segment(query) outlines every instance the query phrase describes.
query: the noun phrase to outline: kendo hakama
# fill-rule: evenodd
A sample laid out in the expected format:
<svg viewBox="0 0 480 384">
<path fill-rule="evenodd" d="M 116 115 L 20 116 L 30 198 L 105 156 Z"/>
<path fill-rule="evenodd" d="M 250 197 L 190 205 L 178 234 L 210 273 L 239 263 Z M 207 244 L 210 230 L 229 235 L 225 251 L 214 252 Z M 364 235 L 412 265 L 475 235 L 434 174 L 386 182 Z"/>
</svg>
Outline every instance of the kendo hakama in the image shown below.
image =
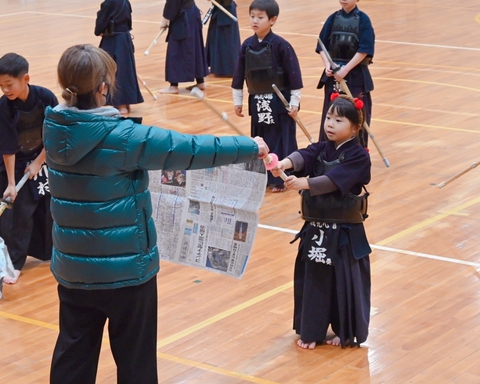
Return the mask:
<svg viewBox="0 0 480 384">
<path fill-rule="evenodd" d="M 99 47 L 106 51 L 114 59 L 117 64 L 117 70 L 115 76 L 115 92 L 113 92 L 113 97 L 109 97 L 107 102 L 114 106 L 127 105 L 143 103 L 144 99 L 141 93 L 136 73 L 136 68 L 134 54 L 135 50 L 130 32 L 117 32 L 111 36 L 103 36 L 101 41 Z"/>
<path fill-rule="evenodd" d="M 294 277 L 294 311 L 293 328 L 305 343 L 315 342 L 323 344 L 330 324 L 334 333 L 339 337 L 342 346 L 348 345 L 352 346 L 359 345 L 367 340 L 370 315 L 370 308 L 371 284 L 369 255 L 371 251 L 364 230 L 363 224 L 337 224 L 336 234 L 330 233 L 332 244 L 336 249 L 329 262 L 325 256 L 325 263 L 313 261 L 309 258 L 314 256 L 317 243 L 312 239 L 318 236 L 319 223 L 306 222 L 300 233 L 301 242 L 295 264 Z"/>
<path fill-rule="evenodd" d="M 203 39 L 202 22 L 200 12 L 193 0 L 188 2 L 184 8 L 177 9 L 178 3 L 182 4 L 182 1 L 175 2 L 171 0 L 167 0 L 163 14 L 166 19 L 170 20 L 166 41 L 168 42 L 166 54 L 165 73 L 165 80 L 171 83 L 189 82 L 206 77 L 208 74 L 208 70 Z"/>
<path fill-rule="evenodd" d="M 238 23 L 221 11 L 218 7 L 214 6 L 209 24 L 206 41 L 206 53 L 207 63 L 210 68 L 210 72 L 217 76 L 224 76 L 231 77 L 233 76 L 241 44 Z M 236 3 L 231 0 L 218 1 L 224 8 L 234 16 L 237 16 L 236 7 Z"/>
<path fill-rule="evenodd" d="M 249 113 L 251 116 L 251 137 L 261 136 L 269 147 L 270 152 L 275 153 L 279 159 L 283 159 L 298 148 L 296 137 L 296 121 L 289 116 L 283 103 L 279 98 L 276 93 L 271 94 L 257 95 L 249 95 Z M 284 184 L 283 180 L 279 177 L 275 177 L 271 172 L 267 172 L 268 180 L 266 185 L 273 186 L 280 186 Z M 289 100 L 290 94 L 284 94 L 284 97 Z M 265 101 L 269 102 L 267 107 Z"/>
<path fill-rule="evenodd" d="M 132 28 L 132 9 L 129 1 L 123 0 L 110 0 L 102 2 L 101 8 L 97 13 L 97 17 L 94 32 L 96 36 L 102 36 L 99 47 L 108 53 L 113 58 L 117 65 L 117 69 L 115 79 L 115 92 L 107 98 L 107 103 L 116 106 L 136 104 L 144 102 L 138 83 L 134 54 L 135 50 L 130 32 Z M 108 36 L 108 26 L 112 20 L 114 23 L 113 33 Z"/>
</svg>

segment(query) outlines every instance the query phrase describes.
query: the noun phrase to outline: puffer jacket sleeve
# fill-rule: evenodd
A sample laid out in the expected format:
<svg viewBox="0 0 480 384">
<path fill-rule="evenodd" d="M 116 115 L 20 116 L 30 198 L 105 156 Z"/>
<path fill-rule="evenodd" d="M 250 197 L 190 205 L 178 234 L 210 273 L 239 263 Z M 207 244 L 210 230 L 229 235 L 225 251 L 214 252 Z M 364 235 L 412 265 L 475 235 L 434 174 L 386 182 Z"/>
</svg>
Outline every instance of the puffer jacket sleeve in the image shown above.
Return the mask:
<svg viewBox="0 0 480 384">
<path fill-rule="evenodd" d="M 257 158 L 258 152 L 258 146 L 255 141 L 248 137 L 238 136 L 230 136 L 218 137 L 211 135 L 188 135 L 160 128 L 136 124 L 135 129 L 131 129 L 127 145 L 126 168 L 151 170 L 160 169 L 196 169 L 213 167 L 235 163 L 245 163 Z"/>
</svg>

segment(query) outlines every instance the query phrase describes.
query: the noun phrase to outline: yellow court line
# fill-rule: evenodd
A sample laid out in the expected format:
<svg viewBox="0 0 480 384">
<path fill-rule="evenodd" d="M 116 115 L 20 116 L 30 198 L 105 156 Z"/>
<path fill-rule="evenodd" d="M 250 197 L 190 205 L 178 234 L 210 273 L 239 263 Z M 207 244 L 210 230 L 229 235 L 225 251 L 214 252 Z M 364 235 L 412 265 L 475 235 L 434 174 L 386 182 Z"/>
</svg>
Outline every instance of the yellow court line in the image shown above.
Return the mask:
<svg viewBox="0 0 480 384">
<path fill-rule="evenodd" d="M 444 214 L 440 214 L 424 221 L 408 228 L 404 230 L 377 243 L 378 246 L 383 246 L 394 241 L 406 236 L 430 225 L 441 220 L 446 217 L 458 214 L 458 212 L 464 209 L 476 204 L 480 202 L 480 197 L 479 197 L 470 201 L 446 211 Z"/>
<path fill-rule="evenodd" d="M 375 64 L 379 64 L 400 65 L 404 65 L 410 67 L 419 67 L 438 68 L 453 69 L 457 70 L 461 72 L 466 71 L 472 71 L 479 72 L 480 70 L 479 68 L 473 68 L 457 66 L 442 65 L 411 62 L 392 61 L 384 60 L 375 60 Z M 373 69 L 381 69 L 383 68 L 373 67 Z"/>
<path fill-rule="evenodd" d="M 201 363 L 187 359 L 181 358 L 174 356 L 162 353 L 157 353 L 157 356 L 163 359 L 167 360 L 181 364 L 186 365 L 220 374 L 226 376 L 238 378 L 251 382 L 261 384 L 279 384 L 279 383 L 249 375 L 236 372 L 217 367 L 207 364 Z"/>
<path fill-rule="evenodd" d="M 271 297 L 292 287 L 294 282 L 289 282 L 234 307 L 183 331 L 176 334 L 157 343 L 157 347 L 165 346 L 190 334 L 206 327 L 233 314 L 237 313 L 251 306 Z M 157 357 L 166 360 L 212 372 L 226 376 L 243 379 L 243 380 L 259 384 L 279 384 L 275 382 L 239 372 L 228 370 L 192 360 L 179 357 L 157 351 Z M 0 311 L 0 317 L 10 319 L 48 329 L 58 331 L 59 327 L 56 325 Z M 103 338 L 104 344 L 109 344 L 108 338 Z"/>
<path fill-rule="evenodd" d="M 395 121 L 375 118 L 371 118 L 373 122 L 379 122 L 391 124 L 404 125 L 414 126 L 418 127 L 427 128 L 438 129 L 462 132 L 474 133 L 479 134 L 480 130 L 475 130 L 458 128 L 441 126 L 437 126 L 433 125 L 423 124 L 408 122 Z"/>
<path fill-rule="evenodd" d="M 475 17 L 475 21 L 480 24 L 480 14 L 479 14 Z"/>
<path fill-rule="evenodd" d="M 160 348 L 180 339 L 197 331 L 215 323 L 229 316 L 239 312 L 247 308 L 273 296 L 290 288 L 293 287 L 293 282 L 289 282 L 262 294 L 232 308 L 214 316 L 210 318 L 169 337 L 162 340 L 157 343 L 157 348 Z"/>
<path fill-rule="evenodd" d="M 0 312 L 0 317 L 3 317 L 9 319 L 14 320 L 25 323 L 57 331 L 60 330 L 58 326 L 53 324 L 40 321 L 25 317 L 16 315 L 9 313 L 1 311 Z"/>
<path fill-rule="evenodd" d="M 372 122 L 380 122 L 389 124 L 404 125 L 426 128 L 437 129 L 459 132 L 464 132 L 471 133 L 480 134 L 480 130 L 476 130 L 459 128 L 433 125 L 423 124 L 410 122 L 400 121 L 395 121 L 377 118 L 372 118 Z M 207 97 L 204 99 L 211 101 L 219 103 L 229 104 L 233 104 L 233 101 L 226 100 L 222 99 L 208 98 Z M 301 113 L 308 114 L 321 115 L 323 111 L 314 111 L 303 109 L 302 108 Z M 193 96 L 176 94 L 172 94 L 167 96 L 173 96 L 183 98 L 192 98 L 199 100 Z"/>
<path fill-rule="evenodd" d="M 418 80 L 406 79 L 390 78 L 378 77 L 374 77 L 375 80 L 385 80 L 390 81 L 405 82 L 423 84 L 432 85 L 436 85 L 446 87 L 450 87 L 455 88 L 472 91 L 476 92 L 480 92 L 480 89 L 476 88 L 467 87 L 454 84 L 441 83 L 437 82 L 433 82 Z"/>
</svg>

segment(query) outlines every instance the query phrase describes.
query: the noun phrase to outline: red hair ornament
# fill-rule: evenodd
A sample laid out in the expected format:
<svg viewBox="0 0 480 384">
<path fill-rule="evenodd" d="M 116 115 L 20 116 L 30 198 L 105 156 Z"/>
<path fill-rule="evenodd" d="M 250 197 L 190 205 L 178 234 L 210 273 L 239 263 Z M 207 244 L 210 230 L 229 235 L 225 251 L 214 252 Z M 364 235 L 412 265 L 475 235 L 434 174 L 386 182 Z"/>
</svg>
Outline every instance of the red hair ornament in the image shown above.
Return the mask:
<svg viewBox="0 0 480 384">
<path fill-rule="evenodd" d="M 363 101 L 357 98 L 356 98 L 353 100 L 355 108 L 359 110 L 361 110 L 364 106 L 364 105 Z"/>
<path fill-rule="evenodd" d="M 330 100 L 332 101 L 336 99 L 340 94 L 337 92 L 335 92 L 330 95 Z"/>
</svg>

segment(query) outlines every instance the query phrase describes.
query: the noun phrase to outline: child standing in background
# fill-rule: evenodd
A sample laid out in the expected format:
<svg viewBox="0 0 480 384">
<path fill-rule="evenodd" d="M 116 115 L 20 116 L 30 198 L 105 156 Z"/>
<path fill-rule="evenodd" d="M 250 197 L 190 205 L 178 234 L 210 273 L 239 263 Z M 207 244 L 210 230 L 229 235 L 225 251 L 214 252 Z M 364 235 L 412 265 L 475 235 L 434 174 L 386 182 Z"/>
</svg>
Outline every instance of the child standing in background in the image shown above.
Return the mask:
<svg viewBox="0 0 480 384">
<path fill-rule="evenodd" d="M 227 15 L 216 6 L 212 5 L 212 11 L 206 39 L 206 51 L 207 63 L 210 68 L 210 72 L 216 76 L 232 77 L 236 65 L 241 43 L 238 22 Z M 235 17 L 238 15 L 236 11 L 237 5 L 233 0 L 218 0 L 217 2 Z"/>
<path fill-rule="evenodd" d="M 363 224 L 366 217 L 367 193 L 360 196 L 364 187 L 370 180 L 371 164 L 368 152 L 359 142 L 358 135 L 363 125 L 362 101 L 343 95 L 334 94 L 335 98 L 326 114 L 325 127 L 326 140 L 297 151 L 280 161 L 272 172 L 278 175 L 281 170 L 293 169 L 293 175 L 287 177 L 286 186 L 290 189 L 302 191 L 302 217 L 306 222 L 295 239 L 300 239 L 294 274 L 294 315 L 293 328 L 300 337 L 297 343 L 300 348 L 314 349 L 317 343 L 321 344 L 358 346 L 367 339 L 369 326 L 371 285 L 369 256 L 371 252 Z M 332 339 L 327 339 L 327 331 L 330 324 L 335 335 Z"/>
<path fill-rule="evenodd" d="M 371 122 L 372 102 L 370 93 L 374 88 L 373 81 L 368 66 L 372 61 L 374 53 L 375 34 L 369 17 L 363 12 L 359 10 L 356 4 L 359 0 L 339 0 L 342 9 L 329 16 L 326 21 L 320 33 L 320 38 L 332 59 L 341 68 L 334 72 L 326 56 L 317 41 L 316 52 L 321 55 L 325 68 L 317 88 L 324 88 L 324 100 L 319 140 L 325 140 L 324 125 L 326 115 L 330 102 L 330 94 L 341 91 L 336 83 L 344 79 L 351 92 L 353 97 L 362 99 L 366 113 L 365 119 L 369 127 Z M 363 129 L 362 133 L 364 145 L 367 146 L 368 140 L 368 132 Z"/>
<path fill-rule="evenodd" d="M 206 87 L 204 80 L 208 73 L 203 37 L 203 28 L 200 11 L 196 5 L 194 0 L 166 0 L 163 12 L 163 18 L 160 24 L 161 28 L 168 28 L 168 32 L 166 40 L 168 42 L 166 55 L 165 68 L 165 78 L 171 85 L 158 93 L 171 94 L 176 94 L 179 92 L 178 85 L 181 82 L 189 82 L 195 80 L 198 88 L 204 90 Z"/>
<path fill-rule="evenodd" d="M 116 81 L 116 91 L 113 97 L 109 98 L 108 103 L 116 107 L 122 115 L 130 112 L 130 105 L 141 103 L 144 101 L 140 91 L 136 72 L 136 68 L 134 54 L 135 50 L 130 32 L 132 29 L 132 9 L 129 0 L 105 0 L 101 5 L 100 9 L 97 13 L 96 23 L 94 32 L 96 36 L 102 36 L 100 47 L 111 55 L 117 64 Z"/>
<path fill-rule="evenodd" d="M 12 209 L 7 209 L 0 219 L 0 234 L 8 248 L 14 269 L 14 277 L 5 276 L 4 280 L 5 284 L 14 284 L 18 278 L 28 255 L 44 260 L 50 260 L 52 245 L 52 222 L 50 210 L 50 197 L 45 159 L 45 150 L 43 144 L 43 124 L 45 107 L 58 105 L 58 100 L 50 90 L 39 86 L 30 85 L 29 64 L 25 58 L 15 53 L 6 53 L 0 60 L 0 88 L 4 94 L 0 99 L 0 187 L 4 200 L 9 196 L 14 203 Z M 26 172 L 30 173 L 29 179 L 22 189 L 16 192 L 16 185 Z"/>
<path fill-rule="evenodd" d="M 281 158 L 297 149 L 295 118 L 298 112 L 303 84 L 298 59 L 292 46 L 284 39 L 270 31 L 279 16 L 279 7 L 275 0 L 254 0 L 249 7 L 250 23 L 255 35 L 245 40 L 241 48 L 232 83 L 235 114 L 243 118 L 243 85 L 246 80 L 249 96 L 248 104 L 251 117 L 251 135 L 263 137 L 270 149 Z M 268 184 L 273 192 L 282 192 L 286 189 L 283 180 L 268 173 Z M 290 104 L 292 108 L 289 112 L 272 88 L 272 83 L 277 86 Z"/>
</svg>

